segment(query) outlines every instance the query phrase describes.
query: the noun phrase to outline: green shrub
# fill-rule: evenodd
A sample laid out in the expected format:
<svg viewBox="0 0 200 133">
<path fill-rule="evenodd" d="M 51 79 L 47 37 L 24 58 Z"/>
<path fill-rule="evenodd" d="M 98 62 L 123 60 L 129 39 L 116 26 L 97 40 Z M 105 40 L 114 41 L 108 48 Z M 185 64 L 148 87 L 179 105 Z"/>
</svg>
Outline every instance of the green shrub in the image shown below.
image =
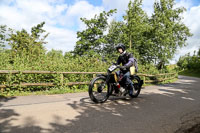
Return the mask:
<svg viewBox="0 0 200 133">
<path fill-rule="evenodd" d="M 67 53 L 63 56 L 62 52 L 53 50 L 45 54 L 41 55 L 37 57 L 24 54 L 25 55 L 17 55 L 12 57 L 8 50 L 1 53 L 0 56 L 0 66 L 1 70 L 18 70 L 22 71 L 27 70 L 50 71 L 63 72 L 106 72 L 108 67 L 111 65 L 114 60 L 110 60 L 107 58 L 103 61 L 100 55 L 85 56 L 79 57 L 81 56 L 74 56 L 70 53 Z M 53 83 L 57 86 L 55 87 L 62 88 L 60 85 L 61 74 L 24 74 L 20 73 L 18 74 L 0 74 L 0 84 L 5 84 L 10 85 L 24 83 Z M 94 76 L 90 74 L 64 74 L 64 83 L 73 82 L 79 82 L 90 81 Z M 37 87 L 39 86 L 27 87 L 16 86 L 14 87 L 6 88 L 3 90 L 10 93 L 14 91 L 23 92 L 29 91 L 48 90 L 52 87 Z M 139 73 L 152 74 L 156 74 L 169 72 L 169 70 L 165 69 L 159 71 L 153 64 L 146 65 L 144 66 L 139 64 Z M 85 89 L 87 85 L 75 86 L 77 85 L 68 87 L 73 90 L 80 89 Z M 149 78 L 147 79 L 153 79 Z"/>
</svg>

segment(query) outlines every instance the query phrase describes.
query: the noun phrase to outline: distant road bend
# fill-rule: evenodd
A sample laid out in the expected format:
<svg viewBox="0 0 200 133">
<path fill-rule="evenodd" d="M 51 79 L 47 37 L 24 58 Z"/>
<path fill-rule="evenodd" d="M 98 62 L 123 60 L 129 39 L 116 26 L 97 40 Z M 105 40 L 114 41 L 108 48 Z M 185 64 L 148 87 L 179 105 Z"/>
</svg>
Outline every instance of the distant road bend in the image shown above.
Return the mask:
<svg viewBox="0 0 200 133">
<path fill-rule="evenodd" d="M 118 99 L 111 97 L 105 104 L 94 104 L 89 98 L 87 93 L 66 94 L 58 95 L 32 96 L 23 96 L 8 98 L 0 98 L 0 133 L 124 133 L 122 132 L 131 133 L 185 133 L 188 129 L 194 133 L 199 133 L 198 128 L 200 125 L 200 78 L 196 78 L 183 76 L 179 76 L 179 79 L 174 83 L 163 85 L 149 86 L 144 88 L 138 98 L 134 99 Z"/>
</svg>

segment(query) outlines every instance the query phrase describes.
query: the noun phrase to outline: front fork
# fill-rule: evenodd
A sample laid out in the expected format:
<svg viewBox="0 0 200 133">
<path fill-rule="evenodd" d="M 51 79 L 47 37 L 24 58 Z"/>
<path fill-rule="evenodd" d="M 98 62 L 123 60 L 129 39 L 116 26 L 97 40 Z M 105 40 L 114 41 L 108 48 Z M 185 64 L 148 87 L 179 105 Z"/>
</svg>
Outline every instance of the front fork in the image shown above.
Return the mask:
<svg viewBox="0 0 200 133">
<path fill-rule="evenodd" d="M 107 82 L 105 82 L 99 86 L 98 87 L 97 89 L 98 93 L 101 93 L 105 87 L 106 85 L 107 84 L 109 91 L 110 94 L 110 86 L 109 88 L 110 84 L 109 82 L 110 78 L 110 74 L 109 73 L 106 75 L 96 75 L 99 77 L 103 76 L 104 77 L 107 79 L 105 81 Z"/>
</svg>

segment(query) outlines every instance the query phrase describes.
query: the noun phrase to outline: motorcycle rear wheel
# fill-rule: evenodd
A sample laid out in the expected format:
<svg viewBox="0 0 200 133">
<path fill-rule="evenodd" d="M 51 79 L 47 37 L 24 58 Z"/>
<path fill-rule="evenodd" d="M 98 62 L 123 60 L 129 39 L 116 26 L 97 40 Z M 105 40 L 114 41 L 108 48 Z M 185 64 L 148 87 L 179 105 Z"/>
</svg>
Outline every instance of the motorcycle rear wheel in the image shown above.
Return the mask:
<svg viewBox="0 0 200 133">
<path fill-rule="evenodd" d="M 135 90 L 133 94 L 129 94 L 130 97 L 134 98 L 138 97 L 138 96 L 140 93 L 142 85 L 141 84 L 141 80 L 139 76 L 134 76 L 132 79 L 134 88 Z"/>
</svg>

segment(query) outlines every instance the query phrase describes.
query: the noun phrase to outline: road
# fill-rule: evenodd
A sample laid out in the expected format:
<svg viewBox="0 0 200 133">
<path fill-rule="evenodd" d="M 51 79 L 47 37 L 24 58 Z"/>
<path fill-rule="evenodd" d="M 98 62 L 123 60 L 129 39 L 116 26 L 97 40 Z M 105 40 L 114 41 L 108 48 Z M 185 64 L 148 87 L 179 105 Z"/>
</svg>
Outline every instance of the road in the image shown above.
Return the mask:
<svg viewBox="0 0 200 133">
<path fill-rule="evenodd" d="M 134 99 L 125 99 L 127 100 L 111 97 L 105 104 L 94 104 L 89 98 L 87 93 L 66 94 L 58 95 L 23 96 L 8 98 L 0 98 L 0 132 L 3 133 L 124 133 L 182 133 L 188 128 L 193 127 L 195 123 L 200 123 L 200 78 L 196 78 L 181 76 L 180 75 L 178 80 L 174 83 L 162 85 L 148 86 L 143 88 L 138 98 Z"/>
</svg>

